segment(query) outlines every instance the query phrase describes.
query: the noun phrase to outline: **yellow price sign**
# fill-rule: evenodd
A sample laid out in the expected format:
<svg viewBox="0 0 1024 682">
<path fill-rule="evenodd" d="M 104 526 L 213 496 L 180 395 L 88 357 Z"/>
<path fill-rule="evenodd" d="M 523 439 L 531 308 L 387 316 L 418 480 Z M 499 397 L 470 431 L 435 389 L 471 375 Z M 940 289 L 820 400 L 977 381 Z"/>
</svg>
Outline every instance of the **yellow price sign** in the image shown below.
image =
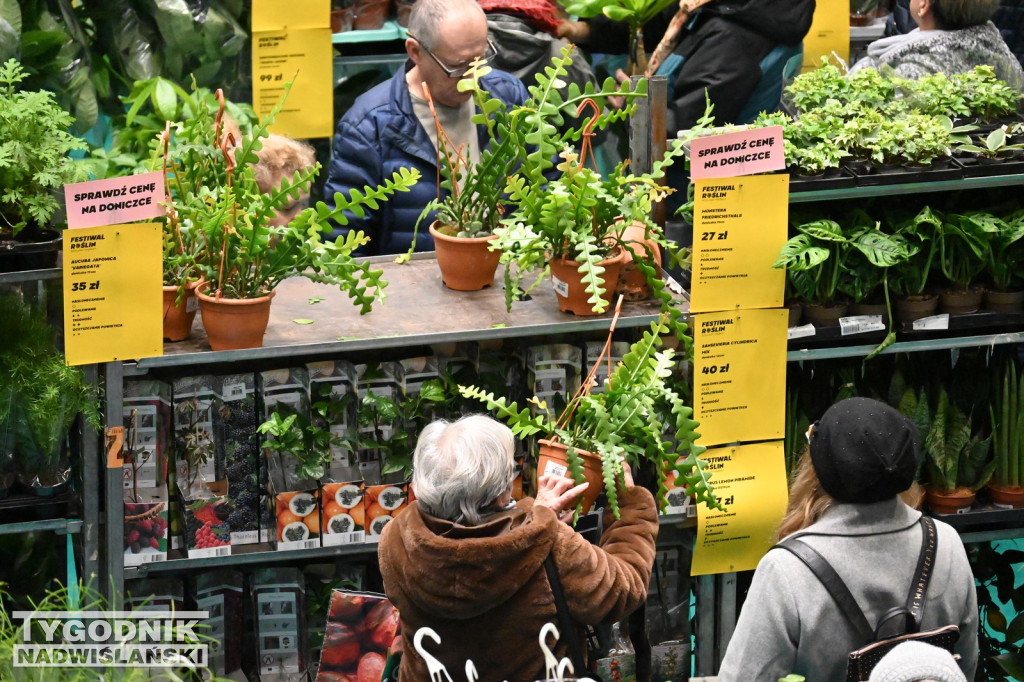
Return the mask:
<svg viewBox="0 0 1024 682">
<path fill-rule="evenodd" d="M 782 437 L 784 432 L 786 350 L 787 342 L 788 309 L 759 309 L 694 315 L 692 319 L 694 346 L 694 417 L 700 424 L 701 444 L 707 446 L 727 443 L 766 440 Z"/>
<path fill-rule="evenodd" d="M 780 307 L 783 302 L 785 270 L 772 268 L 787 237 L 789 190 L 789 175 L 757 175 L 740 177 L 705 179 L 695 181 L 691 312 L 702 312 L 754 308 Z"/>
<path fill-rule="evenodd" d="M 69 366 L 162 355 L 162 257 L 160 224 L 156 223 L 141 223 L 68 230 L 63 233 L 63 275 L 65 354 Z"/>
<path fill-rule="evenodd" d="M 702 456 L 707 462 L 715 495 L 727 508 L 725 512 L 710 510 L 704 505 L 698 505 L 698 530 L 691 567 L 691 575 L 713 574 L 754 569 L 760 559 L 774 544 L 774 531 L 785 512 L 788 498 L 783 442 L 775 441 L 724 448 L 708 449 Z"/>
<path fill-rule="evenodd" d="M 271 128 L 272 132 L 296 138 L 330 137 L 333 133 L 332 38 L 330 27 L 330 5 L 328 0 L 300 0 L 290 3 L 282 3 L 269 0 L 254 0 L 252 14 L 252 47 L 253 107 L 258 116 L 265 116 L 284 96 L 286 83 L 295 79 L 282 109 Z"/>
<path fill-rule="evenodd" d="M 803 42 L 803 72 L 819 67 L 821 56 L 834 54 L 845 62 L 849 61 L 850 47 L 850 4 L 848 0 L 817 0 L 811 27 Z"/>
</svg>

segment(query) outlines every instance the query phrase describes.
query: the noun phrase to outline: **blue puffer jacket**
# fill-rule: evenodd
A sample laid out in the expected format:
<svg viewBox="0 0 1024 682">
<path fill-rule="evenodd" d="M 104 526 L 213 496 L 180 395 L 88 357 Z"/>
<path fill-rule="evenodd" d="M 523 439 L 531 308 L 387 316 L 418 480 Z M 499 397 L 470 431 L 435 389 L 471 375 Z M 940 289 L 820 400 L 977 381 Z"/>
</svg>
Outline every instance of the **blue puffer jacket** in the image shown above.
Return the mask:
<svg viewBox="0 0 1024 682">
<path fill-rule="evenodd" d="M 437 195 L 437 164 L 436 149 L 415 115 L 405 75 L 413 63 L 407 62 L 404 70 L 360 96 L 339 122 L 334 139 L 324 195 L 326 203 L 333 207 L 335 193 L 340 191 L 347 197 L 351 189 L 379 185 L 399 168 L 418 168 L 422 177 L 410 192 L 396 193 L 376 211 L 368 210 L 364 219 L 350 215 L 350 223 L 344 227 L 336 226 L 332 238 L 336 238 L 352 230 L 362 230 L 372 241 L 360 251 L 364 255 L 400 253 L 408 251 L 416 221 L 424 206 Z M 481 79 L 486 91 L 509 106 L 521 104 L 529 95 L 519 79 L 495 69 Z M 433 241 L 426 228 L 434 218 L 429 216 L 423 220 L 416 242 L 416 251 L 433 250 Z M 486 127 L 477 126 L 481 148 L 487 143 Z"/>
</svg>

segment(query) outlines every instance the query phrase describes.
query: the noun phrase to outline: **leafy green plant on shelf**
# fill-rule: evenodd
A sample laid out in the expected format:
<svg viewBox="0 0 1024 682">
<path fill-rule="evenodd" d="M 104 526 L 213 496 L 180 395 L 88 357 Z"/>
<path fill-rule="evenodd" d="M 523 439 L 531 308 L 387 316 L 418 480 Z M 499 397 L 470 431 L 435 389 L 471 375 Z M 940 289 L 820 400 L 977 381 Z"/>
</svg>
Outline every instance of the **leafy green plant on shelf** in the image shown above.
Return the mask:
<svg viewBox="0 0 1024 682">
<path fill-rule="evenodd" d="M 1000 127 L 993 130 L 982 140 L 978 139 L 977 143 L 967 142 L 960 143 L 956 147 L 956 151 L 976 154 L 979 158 L 992 159 L 1008 159 L 1015 151 L 1024 149 L 1024 143 L 1011 143 L 1004 127 Z"/>
<path fill-rule="evenodd" d="M 293 481 L 315 481 L 323 478 L 331 459 L 331 447 L 338 437 L 314 423 L 305 415 L 282 402 L 256 430 L 265 436 L 264 447 L 277 454 L 281 459 L 282 468 L 286 476 L 285 486 L 290 486 Z"/>
<path fill-rule="evenodd" d="M 1024 245 L 1021 241 L 1024 236 L 1024 210 L 1018 210 L 1003 218 L 981 212 L 973 212 L 964 216 L 987 234 L 989 241 L 987 270 L 991 280 L 992 288 L 1001 292 L 1008 292 L 1015 287 L 1019 287 L 1021 282 L 1021 274 L 1024 270 Z"/>
<path fill-rule="evenodd" d="M 784 88 L 784 98 L 800 112 L 804 112 L 817 108 L 832 99 L 846 102 L 851 89 L 851 83 L 845 76 L 845 72 L 837 66 L 832 64 L 828 56 L 822 56 L 820 65 L 816 68 L 799 75 L 789 84 Z"/>
<path fill-rule="evenodd" d="M 945 388 L 940 389 L 935 409 L 931 411 L 927 394 L 923 389 L 918 393 L 908 388 L 896 409 L 914 421 L 922 437 L 922 447 L 925 457 L 929 485 L 943 493 L 948 493 L 958 488 L 966 488 L 975 493 L 988 482 L 996 466 L 996 461 L 990 457 L 992 436 L 984 437 L 973 429 L 972 419 L 951 402 Z"/>
<path fill-rule="evenodd" d="M 993 451 L 996 464 L 992 482 L 1004 488 L 1017 488 L 1024 487 L 1024 381 L 1020 381 L 1020 372 L 1014 357 L 1005 357 L 997 367 L 995 391 L 990 407 L 990 419 L 993 426 Z"/>
<path fill-rule="evenodd" d="M 951 80 L 956 82 L 964 96 L 964 101 L 970 115 L 978 118 L 981 123 L 993 123 L 1017 112 L 1020 101 L 1020 94 L 1007 83 L 996 77 L 994 67 L 987 65 L 978 65 L 973 70 L 951 76 Z"/>
<path fill-rule="evenodd" d="M 989 234 L 977 221 L 966 215 L 946 214 L 942 219 L 939 237 L 939 264 L 952 292 L 968 292 L 990 261 L 989 246 Z"/>
<path fill-rule="evenodd" d="M 419 172 L 408 168 L 397 172 L 380 187 L 352 191 L 348 197 L 338 193 L 333 211 L 321 201 L 297 214 L 287 225 L 272 226 L 271 219 L 293 201 L 307 193 L 320 168 L 319 164 L 298 171 L 266 194 L 259 190 L 252 165 L 257 164 L 261 142 L 283 105 L 283 99 L 247 134 L 243 132 L 241 141 L 224 134 L 225 99 L 218 90 L 220 106 L 214 117 L 206 107 L 200 106 L 189 118 L 179 123 L 169 147 L 167 187 L 172 200 L 167 205 L 169 229 L 176 237 L 182 229 L 195 229 L 198 254 L 182 253 L 171 258 L 184 266 L 192 262 L 208 283 L 208 293 L 216 298 L 251 299 L 269 295 L 283 280 L 299 276 L 323 283 L 336 285 L 346 292 L 363 313 L 369 312 L 375 300 L 383 300 L 382 272 L 351 256 L 354 250 L 369 240 L 360 232 L 352 232 L 336 241 L 322 239 L 331 229 L 330 221 L 347 224 L 346 210 L 361 216 L 365 206 L 372 206 L 398 191 L 407 191 L 419 178 Z"/>
<path fill-rule="evenodd" d="M 569 473 L 577 483 L 583 481 L 583 464 L 579 452 L 584 451 L 600 455 L 605 489 L 611 511 L 618 517 L 617 486 L 621 483 L 623 466 L 648 462 L 657 470 L 659 486 L 657 497 L 661 509 L 667 504 L 665 483 L 670 472 L 675 471 L 696 499 L 712 508 L 723 508 L 713 493 L 701 454 L 706 449 L 697 443 L 696 422 L 691 419 L 692 412 L 669 379 L 676 359 L 674 350 L 663 347 L 661 337 L 669 332 L 667 315 L 663 313 L 621 359 L 600 393 L 578 392 L 558 417 L 548 412 L 545 403 L 531 400 L 538 409 L 536 416 L 526 407 L 520 410 L 517 404 L 473 386 L 459 386 L 462 395 L 482 402 L 501 419 L 505 420 L 518 437 L 540 435 L 556 439 L 568 448 Z"/>
<path fill-rule="evenodd" d="M 933 272 L 941 238 L 941 218 L 927 205 L 912 218 L 899 222 L 891 232 L 902 237 L 908 245 L 909 257 L 893 274 L 889 281 L 890 290 L 897 295 L 910 296 L 925 296 Z"/>
<path fill-rule="evenodd" d="M 70 152 L 85 148 L 85 143 L 66 132 L 73 121 L 72 117 L 58 106 L 50 91 L 23 91 L 19 85 L 28 75 L 17 60 L 10 58 L 0 68 L 0 189 L 0 239 L 24 238 L 39 242 L 44 236 L 41 231 L 51 227 L 60 209 L 57 194 L 64 185 L 86 179 L 85 171 L 70 158 Z"/>
</svg>

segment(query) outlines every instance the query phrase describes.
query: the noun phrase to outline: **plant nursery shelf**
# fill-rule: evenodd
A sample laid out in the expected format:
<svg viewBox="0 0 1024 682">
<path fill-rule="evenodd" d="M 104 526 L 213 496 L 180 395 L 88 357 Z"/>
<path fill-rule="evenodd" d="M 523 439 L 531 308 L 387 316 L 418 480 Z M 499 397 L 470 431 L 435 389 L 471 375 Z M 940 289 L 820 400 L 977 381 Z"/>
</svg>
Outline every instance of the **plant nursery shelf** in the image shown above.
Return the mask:
<svg viewBox="0 0 1024 682">
<path fill-rule="evenodd" d="M 830 189 L 810 190 L 790 193 L 789 203 L 802 203 L 827 200 L 835 200 L 889 196 L 899 196 L 909 194 L 951 191 L 996 187 L 1018 184 L 1024 184 L 1024 174 L 998 175 L 894 184 L 865 185 Z"/>
<path fill-rule="evenodd" d="M 19 283 L 42 280 L 53 280 L 62 278 L 62 268 L 49 268 L 48 269 L 21 271 L 5 273 L 0 273 L 0 284 L 6 284 Z"/>
<path fill-rule="evenodd" d="M 43 521 L 29 521 L 14 523 L 0 523 L 0 535 L 16 534 L 33 532 L 48 531 L 52 531 L 62 535 L 67 534 L 73 534 L 80 531 L 83 523 L 81 519 L 51 519 Z"/>
<path fill-rule="evenodd" d="M 377 543 L 363 543 L 293 550 L 272 551 L 268 543 L 232 547 L 235 553 L 226 556 L 190 558 L 170 558 L 164 561 L 146 563 L 136 567 L 124 567 L 124 575 L 126 579 L 142 577 L 159 573 L 174 573 L 181 571 L 231 566 L 280 563 L 292 561 L 305 561 L 343 557 L 374 557 L 377 552 Z M 180 555 L 179 551 L 171 551 L 170 556 Z"/>
<path fill-rule="evenodd" d="M 883 350 L 884 354 L 940 350 L 946 349 L 1024 343 L 1024 332 L 1014 332 L 980 336 L 950 337 L 897 342 Z M 877 346 L 874 344 L 838 347 L 793 349 L 787 352 L 787 361 L 818 360 L 866 356 Z"/>
<path fill-rule="evenodd" d="M 560 312 L 551 285 L 539 285 L 528 300 L 515 302 L 507 313 L 501 282 L 503 277 L 500 268 L 493 286 L 478 292 L 456 292 L 445 288 L 433 254 L 420 254 L 406 265 L 397 265 L 390 256 L 373 260 L 384 272 L 386 301 L 375 305 L 373 311 L 363 316 L 339 289 L 300 278 L 289 279 L 279 286 L 272 305 L 269 324 L 262 348 L 211 352 L 204 329 L 197 322 L 188 341 L 164 344 L 164 356 L 139 359 L 135 368 L 126 367 L 126 374 L 155 368 L 214 363 L 322 356 L 327 354 L 475 340 L 486 340 L 607 330 L 612 316 L 611 312 L 593 317 L 579 317 Z M 625 302 L 617 328 L 646 327 L 658 317 L 657 301 Z M 680 292 L 677 304 L 685 313 L 689 305 Z"/>
</svg>

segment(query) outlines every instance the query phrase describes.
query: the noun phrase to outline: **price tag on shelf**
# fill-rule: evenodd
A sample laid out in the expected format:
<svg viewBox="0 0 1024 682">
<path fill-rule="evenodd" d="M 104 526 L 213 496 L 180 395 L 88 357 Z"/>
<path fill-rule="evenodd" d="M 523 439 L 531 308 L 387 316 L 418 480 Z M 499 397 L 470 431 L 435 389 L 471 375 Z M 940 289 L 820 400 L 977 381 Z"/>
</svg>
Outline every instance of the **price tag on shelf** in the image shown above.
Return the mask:
<svg viewBox="0 0 1024 682">
<path fill-rule="evenodd" d="M 947 330 L 949 326 L 949 314 L 940 314 L 923 318 L 913 321 L 912 325 L 913 331 L 936 330 Z"/>
<path fill-rule="evenodd" d="M 161 293 L 162 257 L 160 227 L 156 222 L 66 230 L 63 235 L 63 274 L 65 353 L 69 366 L 162 355 L 163 350 Z"/>
<path fill-rule="evenodd" d="M 786 350 L 785 330 L 788 320 L 788 309 L 759 309 L 693 315 L 694 347 L 693 375 L 694 391 L 694 419 L 700 423 L 700 444 L 707 446 L 740 441 L 757 441 L 784 437 Z"/>
<path fill-rule="evenodd" d="M 287 82 L 293 81 L 288 97 L 271 128 L 272 132 L 298 138 L 330 137 L 333 133 L 332 36 L 330 26 L 330 4 L 328 0 L 305 0 L 295 3 L 282 3 L 275 0 L 254 0 L 252 11 L 252 60 L 253 108 L 260 117 L 269 113 L 283 98 Z"/>
<path fill-rule="evenodd" d="M 787 337 L 789 340 L 813 336 L 816 334 L 816 330 L 813 324 L 807 324 L 801 326 L 787 328 Z"/>
<path fill-rule="evenodd" d="M 842 336 L 858 334 L 876 331 L 881 331 L 885 329 L 885 325 L 882 321 L 882 315 L 865 315 L 861 316 L 852 316 L 839 318 L 839 322 Z"/>
</svg>

